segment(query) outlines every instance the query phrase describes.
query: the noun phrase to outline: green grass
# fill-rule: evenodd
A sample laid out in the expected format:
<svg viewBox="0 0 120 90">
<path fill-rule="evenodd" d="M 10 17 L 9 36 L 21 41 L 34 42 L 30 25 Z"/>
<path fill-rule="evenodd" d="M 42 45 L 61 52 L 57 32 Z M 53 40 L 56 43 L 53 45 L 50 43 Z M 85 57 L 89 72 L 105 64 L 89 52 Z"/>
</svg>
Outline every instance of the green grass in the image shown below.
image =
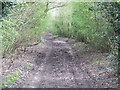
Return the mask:
<svg viewBox="0 0 120 90">
<path fill-rule="evenodd" d="M 72 46 L 76 47 L 80 47 L 81 46 L 81 42 L 77 42 Z"/>
<path fill-rule="evenodd" d="M 20 74 L 16 73 L 15 74 L 11 74 L 7 76 L 7 80 L 4 82 L 2 82 L 2 86 L 0 88 L 7 88 L 8 87 L 12 84 L 16 84 L 19 79 L 21 78 Z"/>
<path fill-rule="evenodd" d="M 28 66 L 32 67 L 34 65 L 31 63 L 26 63 L 26 66 Z"/>
<path fill-rule="evenodd" d="M 16 74 L 12 74 L 8 75 L 7 79 L 8 77 L 8 82 L 14 84 L 18 81 L 17 80 L 21 79 L 20 78 L 20 76 L 17 72 Z"/>
<path fill-rule="evenodd" d="M 24 4 L 15 5 L 15 6 L 12 10 L 15 11 L 9 14 L 4 18 L 2 24 L 3 22 L 3 26 L 0 31 L 0 40 L 2 36 L 3 53 L 3 56 L 7 58 L 10 54 L 14 54 L 15 53 L 14 51 L 19 47 L 21 46 L 19 45 L 27 46 L 31 47 L 33 45 L 31 44 L 27 44 L 30 42 L 36 42 L 37 40 L 41 43 L 44 43 L 45 41 L 41 36 L 45 34 L 48 31 L 46 30 L 48 18 L 45 12 L 44 13 L 45 7 L 44 3 L 26 3 Z M 11 9 L 9 10 L 11 11 Z"/>
<path fill-rule="evenodd" d="M 92 61 L 92 65 L 106 65 L 106 64 L 98 60 L 97 60 L 93 62 Z"/>
</svg>

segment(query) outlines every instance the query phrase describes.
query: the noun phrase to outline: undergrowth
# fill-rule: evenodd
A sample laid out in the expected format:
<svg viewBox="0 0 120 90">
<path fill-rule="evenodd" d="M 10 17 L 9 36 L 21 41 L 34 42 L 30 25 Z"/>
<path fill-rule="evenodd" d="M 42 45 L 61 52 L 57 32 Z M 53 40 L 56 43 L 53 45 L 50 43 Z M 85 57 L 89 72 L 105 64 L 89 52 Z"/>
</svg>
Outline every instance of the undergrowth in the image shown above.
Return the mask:
<svg viewBox="0 0 120 90">
<path fill-rule="evenodd" d="M 1 21 L 2 19 L 3 26 L 0 30 L 0 34 L 2 35 L 3 54 L 3 57 L 7 57 L 9 56 L 10 58 L 11 54 L 15 53 L 15 51 L 17 48 L 26 46 L 26 44 L 36 42 L 40 42 L 44 43 L 44 41 L 41 37 L 47 32 L 46 27 L 47 22 L 48 18 L 46 15 L 45 10 L 45 6 L 44 4 L 46 3 L 34 3 L 30 2 L 32 3 L 28 3 L 13 5 L 12 8 L 9 8 L 9 12 L 7 16 L 2 18 Z"/>
</svg>

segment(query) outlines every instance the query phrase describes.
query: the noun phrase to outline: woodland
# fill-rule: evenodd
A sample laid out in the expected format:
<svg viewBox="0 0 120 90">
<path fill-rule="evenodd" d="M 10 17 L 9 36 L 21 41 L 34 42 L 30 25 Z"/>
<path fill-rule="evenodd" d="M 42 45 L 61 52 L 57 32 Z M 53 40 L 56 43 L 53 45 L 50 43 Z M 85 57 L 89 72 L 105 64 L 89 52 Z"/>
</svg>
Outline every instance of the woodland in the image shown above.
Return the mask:
<svg viewBox="0 0 120 90">
<path fill-rule="evenodd" d="M 85 53 L 81 51 L 84 50 L 84 46 L 87 45 L 93 49 L 95 54 L 96 53 L 103 53 L 101 54 L 107 53 L 107 54 L 106 58 L 109 59 L 110 65 L 113 68 L 107 68 L 110 70 L 118 77 L 120 73 L 119 71 L 120 57 L 120 53 L 119 55 L 120 48 L 119 44 L 120 40 L 120 2 L 1 2 L 0 5 L 1 7 L 0 12 L 1 16 L 0 19 L 0 23 L 2 23 L 2 27 L 0 29 L 0 50 L 2 63 L 5 60 L 9 60 L 9 63 L 13 63 L 18 57 L 20 55 L 20 51 L 23 51 L 23 55 L 26 51 L 26 48 L 33 47 L 41 43 L 44 45 L 46 41 L 44 37 L 44 36 L 49 34 L 54 38 L 60 39 L 61 38 L 67 39 L 66 42 L 70 40 L 74 40 L 75 42 L 73 46 L 75 46 L 79 48 L 78 50 L 82 52 L 81 53 L 85 55 Z M 8 74 L 10 84 L 11 83 L 16 83 L 19 77 L 20 79 L 20 75 L 16 74 Z M 7 82 L 8 81 L 4 82 L 2 87 L 7 87 L 9 86 Z M 105 64 L 103 63 L 105 62 L 101 63 L 98 61 L 94 61 L 96 65 Z M 27 65 L 32 67 L 32 64 L 28 63 Z M 82 43 L 84 43 L 83 47 Z M 87 58 L 87 53 L 86 56 Z"/>
</svg>

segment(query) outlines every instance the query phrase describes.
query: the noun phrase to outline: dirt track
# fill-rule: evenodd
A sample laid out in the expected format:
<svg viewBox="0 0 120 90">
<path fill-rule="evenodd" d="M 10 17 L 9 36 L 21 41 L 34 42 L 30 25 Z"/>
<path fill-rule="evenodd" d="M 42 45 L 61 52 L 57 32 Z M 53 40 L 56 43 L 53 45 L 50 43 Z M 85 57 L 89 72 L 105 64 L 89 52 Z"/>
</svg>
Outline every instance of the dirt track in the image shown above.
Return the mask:
<svg viewBox="0 0 120 90">
<path fill-rule="evenodd" d="M 90 81 L 90 77 L 87 74 L 87 72 L 83 72 L 78 66 L 77 68 L 76 61 L 75 63 L 73 52 L 71 47 L 65 42 L 57 39 L 53 39 L 52 36 L 48 35 L 44 38 L 46 39 L 46 43 L 48 48 L 46 52 L 38 53 L 38 54 L 35 60 L 36 64 L 38 67 L 35 71 L 31 72 L 34 74 L 30 77 L 33 77 L 32 80 L 29 81 L 29 79 L 25 82 L 24 87 L 32 87 L 37 88 L 41 87 L 41 88 L 45 87 L 52 88 L 62 88 L 66 87 L 70 88 L 75 87 L 73 88 L 82 87 L 87 87 L 89 88 L 93 86 L 92 83 L 88 82 Z"/>
<path fill-rule="evenodd" d="M 108 78 L 104 75 L 100 77 L 98 74 L 98 71 L 95 72 L 96 68 L 92 72 L 92 68 L 94 68 L 87 63 L 82 65 L 79 64 L 83 63 L 82 59 L 86 59 L 85 57 L 77 58 L 76 59 L 76 55 L 74 52 L 72 47 L 66 42 L 62 40 L 56 39 L 55 39 L 50 35 L 46 35 L 45 38 L 46 41 L 44 45 L 40 47 L 39 45 L 31 48 L 30 50 L 28 47 L 27 54 L 28 56 L 14 62 L 13 70 L 14 72 L 19 70 L 20 69 L 24 71 L 21 74 L 22 78 L 14 85 L 9 86 L 11 87 L 24 88 L 92 88 L 111 87 L 116 87 L 116 84 L 114 85 L 111 83 L 109 86 L 105 81 L 106 77 L 108 79 L 106 80 L 110 79 Z M 27 67 L 26 68 L 25 63 L 29 63 L 28 62 L 32 63 L 34 65 L 31 67 Z M 91 57 L 91 55 L 90 54 L 89 60 L 87 60 L 91 62 L 90 59 L 91 58 L 93 59 L 95 57 Z M 96 75 L 96 76 L 91 74 L 97 73 Z M 116 80 L 111 77 L 111 79 L 115 81 Z M 100 55 L 99 57 L 101 57 Z M 7 73 L 9 73 L 8 71 Z M 113 86 L 111 86 L 112 84 Z"/>
</svg>

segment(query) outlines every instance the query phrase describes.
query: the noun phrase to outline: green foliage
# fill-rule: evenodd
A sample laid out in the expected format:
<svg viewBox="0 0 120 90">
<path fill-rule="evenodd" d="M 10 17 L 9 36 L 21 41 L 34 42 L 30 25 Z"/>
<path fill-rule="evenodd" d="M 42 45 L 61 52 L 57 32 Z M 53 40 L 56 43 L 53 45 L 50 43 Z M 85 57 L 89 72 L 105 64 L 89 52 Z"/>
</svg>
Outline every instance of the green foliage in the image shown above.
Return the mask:
<svg viewBox="0 0 120 90">
<path fill-rule="evenodd" d="M 2 87 L 0 88 L 5 88 L 9 86 L 8 82 L 4 82 L 3 84 L 2 82 Z"/>
<path fill-rule="evenodd" d="M 32 67 L 34 65 L 32 63 L 28 63 L 25 65 Z"/>
<path fill-rule="evenodd" d="M 15 53 L 15 50 L 19 47 L 28 46 L 32 46 L 32 44 L 28 44 L 28 43 L 39 42 L 43 43 L 46 41 L 41 37 L 46 33 L 51 32 L 50 29 L 52 29 L 52 33 L 53 33 L 55 37 L 66 37 L 75 39 L 77 41 L 83 42 L 92 46 L 95 48 L 104 52 L 110 52 L 114 51 L 114 56 L 115 62 L 120 59 L 120 56 L 118 52 L 120 48 L 118 45 L 119 45 L 120 39 L 120 23 L 119 25 L 120 19 L 120 14 L 118 13 L 120 10 L 120 3 L 118 2 L 111 3 L 109 2 L 100 3 L 94 2 L 76 2 L 66 3 L 68 4 L 64 7 L 58 8 L 55 10 L 58 15 L 54 16 L 54 18 L 45 12 L 49 7 L 47 7 L 46 3 L 34 3 L 30 2 L 32 3 L 22 3 L 11 5 L 11 3 L 5 3 L 4 6 L 7 10 L 6 15 L 7 13 L 7 16 L 1 19 L 3 26 L 0 30 L 0 45 L 3 55 L 3 57 L 9 56 L 14 53 Z M 78 46 L 82 45 L 76 44 L 74 45 Z M 53 10 L 51 13 L 55 11 Z"/>
<path fill-rule="evenodd" d="M 97 65 L 98 66 L 102 65 L 102 66 L 106 64 L 98 60 L 95 61 L 91 64 L 93 65 Z"/>
<path fill-rule="evenodd" d="M 48 17 L 47 17 L 45 12 L 44 12 L 46 8 L 45 5 L 45 3 L 34 3 L 30 2 L 32 3 L 24 3 L 13 5 L 12 8 L 8 9 L 10 13 L 8 13 L 8 15 L 6 17 L 2 18 L 3 26 L 0 31 L 0 34 L 2 38 L 3 52 L 3 57 L 11 56 L 14 53 L 17 48 L 22 46 L 26 46 L 27 43 L 32 42 L 30 43 L 34 42 L 39 41 L 43 43 L 44 41 L 43 39 L 39 40 L 39 38 L 47 32 L 46 28 Z"/>
<path fill-rule="evenodd" d="M 101 12 L 103 11 L 99 11 L 97 10 L 96 12 L 95 8 L 92 10 L 89 9 L 92 7 L 97 7 L 97 3 L 73 3 L 74 7 L 72 23 L 72 30 L 74 30 L 73 32 L 73 36 L 74 36 L 76 40 L 86 42 L 84 43 L 88 43 L 92 46 L 103 51 L 107 51 L 108 53 L 108 49 L 109 51 L 111 47 L 110 46 L 110 40 L 109 40 L 111 37 L 113 33 L 113 28 L 111 27 L 109 22 L 107 22 L 107 19 L 103 18 Z"/>
<path fill-rule="evenodd" d="M 42 37 L 37 40 L 44 44 L 45 43 L 45 39 Z"/>
<path fill-rule="evenodd" d="M 3 51 L 4 55 L 6 53 L 11 53 L 8 51 L 13 51 L 11 50 L 13 49 L 10 50 L 10 48 L 14 43 L 15 45 L 16 40 L 19 36 L 18 31 L 17 33 L 13 27 L 14 26 L 16 25 L 14 23 L 7 20 L 3 19 L 3 26 L 0 30 L 1 36 L 2 34 L 1 38 L 2 36 L 2 44 L 4 48 L 4 53 Z"/>
<path fill-rule="evenodd" d="M 2 82 L 2 87 L 0 88 L 5 88 L 12 84 L 16 84 L 16 82 L 20 79 L 20 75 L 17 73 L 13 74 L 11 74 L 7 76 L 7 81 L 6 82 Z"/>
<path fill-rule="evenodd" d="M 59 14 L 57 18 L 57 19 L 54 20 L 53 29 L 54 30 L 53 32 L 54 34 L 59 36 L 73 38 L 77 41 L 83 42 L 90 45 L 96 49 L 103 52 L 107 52 L 112 53 L 112 57 L 113 56 L 111 59 L 115 62 L 115 66 L 118 66 L 119 69 L 120 67 L 120 51 L 120 45 L 119 47 L 120 41 L 120 13 L 119 15 L 120 9 L 120 3 L 118 2 L 105 2 L 101 3 L 95 2 L 73 2 L 68 4 L 71 4 L 59 10 Z"/>
<path fill-rule="evenodd" d="M 120 9 L 120 3 L 118 2 L 111 2 L 107 3 L 105 2 L 100 5 L 101 7 L 104 11 L 105 13 L 106 11 L 106 17 L 113 27 L 114 28 L 114 32 L 111 42 L 112 40 L 112 45 L 111 43 L 112 49 L 112 55 L 110 55 L 111 59 L 114 63 L 115 66 L 117 66 L 116 70 L 117 68 L 119 75 L 120 73 L 119 69 L 120 67 L 120 60 L 119 62 L 120 58 L 120 51 L 119 53 L 120 49 L 119 45 L 120 43 L 120 13 L 119 15 Z"/>
<path fill-rule="evenodd" d="M 71 10 L 67 10 L 71 8 L 70 7 L 72 5 L 68 5 L 69 7 L 63 7 L 59 9 L 58 8 L 59 14 L 59 15 L 54 17 L 56 18 L 53 20 L 53 29 L 52 27 L 53 31 L 53 34 L 56 35 L 66 37 L 71 37 L 71 29 L 70 31 L 71 27 Z"/>
<path fill-rule="evenodd" d="M 84 43 L 89 44 L 95 48 L 105 52 L 109 52 L 111 49 L 111 39 L 114 33 L 114 32 L 113 28 L 111 24 L 108 20 L 108 18 L 104 18 L 106 14 L 107 13 L 103 11 L 99 5 L 99 3 L 87 2 L 75 2 L 71 3 L 68 4 L 71 4 L 59 10 L 59 16 L 57 16 L 57 21 L 56 19 L 54 20 L 53 29 L 54 30 L 53 33 L 60 36 L 73 38 L 77 41 L 86 42 Z"/>
<path fill-rule="evenodd" d="M 0 3 L 2 7 L 2 9 L 0 9 L 0 12 L 2 12 L 2 16 L 6 16 L 9 12 L 8 8 L 9 9 L 14 5 L 17 3 L 13 2 L 0 2 Z"/>
<path fill-rule="evenodd" d="M 72 46 L 79 47 L 81 46 L 81 43 L 79 42 L 76 43 Z"/>
<path fill-rule="evenodd" d="M 16 74 L 12 74 L 8 76 L 8 82 L 13 83 L 11 84 L 15 84 L 17 81 L 18 80 L 20 79 L 20 76 L 17 72 Z"/>
</svg>

